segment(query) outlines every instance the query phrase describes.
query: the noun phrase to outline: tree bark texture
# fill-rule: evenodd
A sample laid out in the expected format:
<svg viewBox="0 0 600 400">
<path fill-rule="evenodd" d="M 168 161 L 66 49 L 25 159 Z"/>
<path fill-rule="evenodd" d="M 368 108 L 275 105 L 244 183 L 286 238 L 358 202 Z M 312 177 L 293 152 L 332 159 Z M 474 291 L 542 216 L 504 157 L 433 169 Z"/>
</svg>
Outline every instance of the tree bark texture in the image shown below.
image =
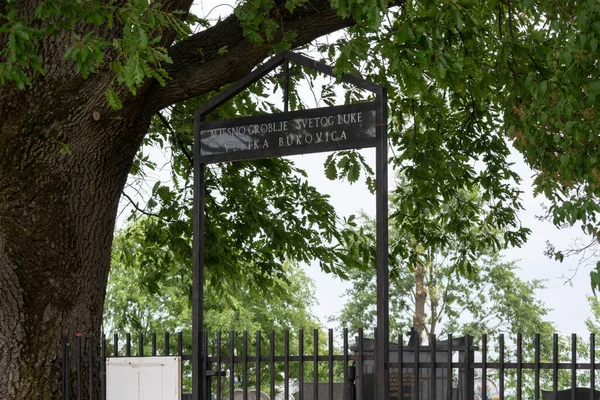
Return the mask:
<svg viewBox="0 0 600 400">
<path fill-rule="evenodd" d="M 70 34 L 49 36 L 36 44 L 46 75 L 36 77 L 31 86 L 23 90 L 10 86 L 3 87 L 0 96 L 0 399 L 52 399 L 60 397 L 58 358 L 61 336 L 100 333 L 105 292 L 110 263 L 111 244 L 119 200 L 135 155 L 149 126 L 152 115 L 168 105 L 214 90 L 243 76 L 270 53 L 270 46 L 257 47 L 247 43 L 236 17 L 229 17 L 216 25 L 171 46 L 174 35 L 163 35 L 163 45 L 167 46 L 174 63 L 167 68 L 171 78 L 164 87 L 149 79 L 134 96 L 123 90 L 120 94 L 124 109 L 114 112 L 106 103 L 104 94 L 114 76 L 107 68 L 84 80 L 76 75 L 73 64 L 61 57 L 72 41 Z M 319 36 L 347 26 L 350 21 L 341 19 L 331 9 L 328 1 L 314 0 L 289 15 L 281 1 L 276 2 L 283 32 L 297 31 L 296 45 L 304 44 Z M 78 28 L 82 33 L 89 29 L 99 29 L 108 41 L 120 35 L 120 27 L 98 28 L 82 24 Z M 187 10 L 192 2 L 175 0 L 162 6 L 171 10 Z M 37 23 L 33 17 L 34 3 L 22 8 L 23 15 L 31 14 L 32 24 Z M 0 35 L 0 47 L 5 45 L 6 37 Z M 228 50 L 224 55 L 217 52 L 225 45 Z"/>
<path fill-rule="evenodd" d="M 421 262 L 417 261 L 414 268 L 415 280 L 415 312 L 413 315 L 413 326 L 417 334 L 419 342 L 422 343 L 425 335 L 426 335 L 426 328 L 425 321 L 427 316 L 425 310 L 427 295 L 425 280 L 425 267 Z"/>
</svg>

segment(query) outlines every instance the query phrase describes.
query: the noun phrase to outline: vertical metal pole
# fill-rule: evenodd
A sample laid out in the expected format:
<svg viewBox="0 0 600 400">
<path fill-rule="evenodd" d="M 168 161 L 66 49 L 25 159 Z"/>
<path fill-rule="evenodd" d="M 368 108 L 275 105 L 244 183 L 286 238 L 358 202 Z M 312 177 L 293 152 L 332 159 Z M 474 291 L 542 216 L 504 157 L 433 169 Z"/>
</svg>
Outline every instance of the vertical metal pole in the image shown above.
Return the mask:
<svg viewBox="0 0 600 400">
<path fill-rule="evenodd" d="M 83 354 L 82 343 L 82 335 L 78 333 L 76 337 L 77 349 L 77 400 L 83 400 L 82 375 L 83 374 L 82 369 Z"/>
<path fill-rule="evenodd" d="M 403 382 L 404 378 L 403 373 L 404 356 L 403 343 L 403 335 L 399 333 L 398 338 L 398 349 L 397 353 L 398 365 L 398 393 L 397 400 L 402 400 L 404 396 L 403 389 Z"/>
<path fill-rule="evenodd" d="M 571 399 L 576 400 L 577 380 L 577 336 L 574 332 L 571 337 Z"/>
<path fill-rule="evenodd" d="M 595 340 L 595 334 L 591 332 L 590 337 L 590 399 L 593 399 L 595 395 L 595 367 L 596 363 Z"/>
<path fill-rule="evenodd" d="M 255 366 L 256 364 L 256 396 L 255 400 L 260 400 L 261 384 L 261 331 L 256 331 L 256 352 L 255 350 L 256 359 Z M 300 400 L 304 400 L 301 397 Z"/>
<path fill-rule="evenodd" d="M 499 359 L 500 363 L 499 374 L 499 391 L 500 399 L 504 399 L 505 370 L 504 348 L 504 334 L 500 334 L 499 341 Z"/>
<path fill-rule="evenodd" d="M 286 59 L 284 66 L 284 112 L 288 112 L 289 110 L 289 80 L 290 76 L 289 71 L 289 61 Z"/>
<path fill-rule="evenodd" d="M 388 251 L 388 206 L 387 143 L 387 90 L 383 87 L 376 97 L 376 135 L 377 141 L 376 154 L 376 230 L 377 256 L 376 260 L 377 270 L 377 320 L 378 334 L 376 338 L 377 342 L 376 365 L 376 396 L 378 400 L 389 400 L 389 372 L 388 368 L 389 352 L 389 304 L 388 300 L 389 292 Z"/>
<path fill-rule="evenodd" d="M 67 336 L 63 336 L 62 343 L 62 398 L 69 400 L 69 382 L 68 375 L 70 374 L 70 370 L 68 340 Z"/>
<path fill-rule="evenodd" d="M 194 198 L 193 221 L 193 261 L 192 292 L 192 400 L 198 400 L 205 395 L 203 388 L 204 368 L 205 366 L 202 346 L 204 283 L 204 231 L 205 197 L 205 165 L 200 163 L 200 123 L 205 119 L 202 114 L 195 115 L 194 144 Z"/>
</svg>

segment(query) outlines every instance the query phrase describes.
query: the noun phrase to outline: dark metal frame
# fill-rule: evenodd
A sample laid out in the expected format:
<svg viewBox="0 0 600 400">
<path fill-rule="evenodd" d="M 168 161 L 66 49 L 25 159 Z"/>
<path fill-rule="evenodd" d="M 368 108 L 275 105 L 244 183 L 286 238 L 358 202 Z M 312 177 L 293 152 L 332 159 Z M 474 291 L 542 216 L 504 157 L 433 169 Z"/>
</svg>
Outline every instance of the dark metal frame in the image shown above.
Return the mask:
<svg viewBox="0 0 600 400">
<path fill-rule="evenodd" d="M 333 68 L 304 56 L 290 51 L 283 51 L 258 67 L 251 73 L 233 84 L 195 112 L 194 167 L 194 189 L 193 289 L 192 332 L 193 338 L 192 361 L 192 394 L 194 400 L 208 399 L 208 391 L 203 388 L 203 379 L 206 375 L 205 357 L 202 340 L 203 336 L 204 260 L 205 164 L 201 160 L 200 131 L 206 115 L 218 108 L 228 100 L 283 64 L 285 79 L 284 93 L 285 111 L 288 109 L 289 72 L 288 63 L 292 62 L 330 76 L 337 77 L 342 81 L 375 94 L 376 118 L 376 138 L 373 144 L 376 149 L 376 215 L 377 315 L 377 330 L 376 375 L 377 399 L 384 400 L 388 398 L 389 320 L 388 295 L 389 291 L 388 250 L 388 184 L 387 161 L 387 92 L 386 88 L 358 77 L 346 74 L 340 76 L 334 72 Z M 331 151 L 331 148 L 325 148 L 321 151 Z"/>
</svg>

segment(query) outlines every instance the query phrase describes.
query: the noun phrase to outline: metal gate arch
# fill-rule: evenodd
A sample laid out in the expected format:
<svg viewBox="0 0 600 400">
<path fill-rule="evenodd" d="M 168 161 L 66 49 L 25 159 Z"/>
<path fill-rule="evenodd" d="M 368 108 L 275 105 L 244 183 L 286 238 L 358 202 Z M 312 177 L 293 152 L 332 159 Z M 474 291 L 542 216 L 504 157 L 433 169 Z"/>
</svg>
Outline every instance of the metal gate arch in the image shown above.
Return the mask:
<svg viewBox="0 0 600 400">
<path fill-rule="evenodd" d="M 376 368 L 376 399 L 381 400 L 388 400 L 389 325 L 388 222 L 387 105 L 387 92 L 386 88 L 356 76 L 345 74 L 340 77 L 331 67 L 302 55 L 286 50 L 274 56 L 249 74 L 233 84 L 206 104 L 195 111 L 194 120 L 194 200 L 193 223 L 192 334 L 192 399 L 197 400 L 207 400 L 208 394 L 204 387 L 206 375 L 205 349 L 203 349 L 204 297 L 204 263 L 205 167 L 208 163 L 240 159 L 230 154 L 226 157 L 201 155 L 201 133 L 206 115 L 218 108 L 235 95 L 241 92 L 273 70 L 283 65 L 286 71 L 290 62 L 294 63 L 327 75 L 338 78 L 342 81 L 368 91 L 375 95 L 374 109 L 375 113 L 375 136 L 371 139 L 349 148 L 376 147 L 376 231 L 377 301 L 377 329 L 375 362 Z M 295 154 L 293 149 L 267 153 L 256 152 L 246 153 L 243 159 L 268 157 Z M 317 147 L 304 147 L 297 153 L 304 153 L 335 150 L 330 146 Z M 293 114 L 287 112 L 288 85 L 287 76 L 284 91 L 285 112 L 277 115 Z M 319 115 L 321 109 L 308 110 L 302 115 Z"/>
</svg>

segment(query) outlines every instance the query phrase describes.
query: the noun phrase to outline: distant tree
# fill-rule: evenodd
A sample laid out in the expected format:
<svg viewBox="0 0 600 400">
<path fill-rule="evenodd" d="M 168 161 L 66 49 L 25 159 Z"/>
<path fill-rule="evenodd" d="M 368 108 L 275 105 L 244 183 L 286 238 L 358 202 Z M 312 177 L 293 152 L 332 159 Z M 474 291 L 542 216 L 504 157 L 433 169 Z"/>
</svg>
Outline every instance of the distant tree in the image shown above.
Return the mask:
<svg viewBox="0 0 600 400">
<path fill-rule="evenodd" d="M 125 228 L 115 237 L 111 273 L 108 284 L 104 315 L 104 326 L 108 333 L 137 332 L 141 333 L 189 331 L 191 322 L 191 269 L 186 265 L 178 262 L 173 250 L 166 246 L 153 247 L 156 264 L 143 266 L 144 258 L 140 256 L 139 247 L 146 244 L 146 225 L 152 223 L 151 219 L 145 218 Z M 295 262 L 285 262 L 282 276 L 272 279 L 270 287 L 259 286 L 241 275 L 238 280 L 223 282 L 215 288 L 208 278 L 205 290 L 205 331 L 212 333 L 245 330 L 251 332 L 291 329 L 295 331 L 302 329 L 312 330 L 320 327 L 320 323 L 311 311 L 316 304 L 313 282 Z M 161 270 L 160 275 L 155 272 Z"/>
<path fill-rule="evenodd" d="M 454 266 L 447 255 L 433 255 L 429 262 L 422 261 L 423 279 L 422 289 L 426 298 L 425 305 L 424 338 L 434 333 L 442 339 L 447 334 L 469 334 L 480 338 L 483 333 L 493 334 L 504 333 L 512 335 L 518 332 L 527 337 L 532 337 L 536 333 L 551 335 L 554 329 L 553 324 L 546 320 L 549 311 L 536 296 L 536 292 L 544 288 L 543 284 L 540 280 L 524 281 L 518 277 L 518 268 L 515 262 L 505 262 L 498 256 L 482 255 L 476 263 L 477 269 L 468 277 L 457 274 Z M 362 327 L 372 330 L 375 326 L 376 300 L 375 270 L 372 266 L 361 270 L 354 270 L 349 273 L 349 281 L 352 285 L 345 293 L 347 300 L 340 314 L 334 320 L 343 326 L 353 329 Z M 394 338 L 399 334 L 406 334 L 415 322 L 417 298 L 415 268 L 403 263 L 395 264 L 395 269 L 390 278 L 390 329 Z M 365 220 L 369 225 L 373 221 Z"/>
</svg>

